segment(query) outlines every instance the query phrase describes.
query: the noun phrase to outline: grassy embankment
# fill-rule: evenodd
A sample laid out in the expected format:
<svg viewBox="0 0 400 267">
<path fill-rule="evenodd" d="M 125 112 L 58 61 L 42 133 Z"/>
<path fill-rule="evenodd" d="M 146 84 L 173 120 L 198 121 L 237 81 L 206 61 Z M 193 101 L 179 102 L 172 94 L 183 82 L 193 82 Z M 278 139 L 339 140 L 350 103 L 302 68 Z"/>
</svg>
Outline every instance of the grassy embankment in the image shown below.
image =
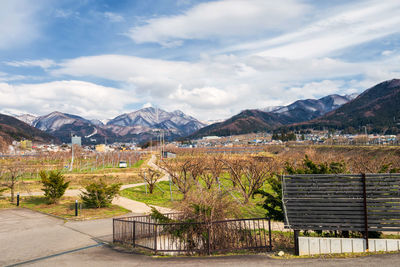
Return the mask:
<svg viewBox="0 0 400 267">
<path fill-rule="evenodd" d="M 39 196 L 34 196 L 30 197 L 21 197 L 20 204 L 20 208 L 27 208 L 36 211 L 60 217 L 65 219 L 74 220 L 88 220 L 93 219 L 108 218 L 123 215 L 131 211 L 116 205 L 111 205 L 110 207 L 95 209 L 83 208 L 80 204 L 78 205 L 79 209 L 78 216 L 75 216 L 75 201 L 80 199 L 76 197 L 64 197 L 56 204 L 47 204 L 45 197 Z M 16 204 L 10 203 L 9 199 L 3 198 L 0 201 L 0 209 L 13 208 L 17 208 Z"/>
</svg>

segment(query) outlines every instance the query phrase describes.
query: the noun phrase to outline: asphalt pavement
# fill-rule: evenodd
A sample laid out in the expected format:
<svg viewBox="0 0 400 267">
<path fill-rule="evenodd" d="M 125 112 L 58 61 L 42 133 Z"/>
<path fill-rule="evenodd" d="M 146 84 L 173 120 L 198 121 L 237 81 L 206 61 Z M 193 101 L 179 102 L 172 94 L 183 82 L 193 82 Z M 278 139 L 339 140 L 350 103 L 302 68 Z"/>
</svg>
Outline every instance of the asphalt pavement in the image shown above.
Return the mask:
<svg viewBox="0 0 400 267">
<path fill-rule="evenodd" d="M 268 254 L 207 257 L 154 257 L 135 253 L 118 248 L 114 248 L 107 245 L 112 239 L 112 219 L 106 219 L 86 221 L 66 221 L 26 209 L 5 209 L 0 211 L 0 266 L 67 266 L 232 266 L 357 266 L 400 266 L 400 254 L 391 254 L 341 259 L 300 259 L 284 260 L 270 258 Z"/>
</svg>

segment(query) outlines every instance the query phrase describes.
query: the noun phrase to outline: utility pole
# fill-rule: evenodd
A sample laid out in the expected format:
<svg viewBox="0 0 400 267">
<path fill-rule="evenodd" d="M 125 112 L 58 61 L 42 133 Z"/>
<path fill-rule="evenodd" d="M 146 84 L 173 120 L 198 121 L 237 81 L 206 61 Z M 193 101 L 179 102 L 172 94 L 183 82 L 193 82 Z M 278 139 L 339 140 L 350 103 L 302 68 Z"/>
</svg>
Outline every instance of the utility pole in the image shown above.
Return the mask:
<svg viewBox="0 0 400 267">
<path fill-rule="evenodd" d="M 364 126 L 363 127 L 365 131 L 366 140 L 366 144 L 369 144 L 369 141 L 367 132 L 367 128 L 368 127 Z"/>
<path fill-rule="evenodd" d="M 73 167 L 74 159 L 74 145 L 72 141 L 72 132 L 71 135 L 71 151 L 72 155 L 70 167 L 69 171 L 72 171 Z"/>
</svg>

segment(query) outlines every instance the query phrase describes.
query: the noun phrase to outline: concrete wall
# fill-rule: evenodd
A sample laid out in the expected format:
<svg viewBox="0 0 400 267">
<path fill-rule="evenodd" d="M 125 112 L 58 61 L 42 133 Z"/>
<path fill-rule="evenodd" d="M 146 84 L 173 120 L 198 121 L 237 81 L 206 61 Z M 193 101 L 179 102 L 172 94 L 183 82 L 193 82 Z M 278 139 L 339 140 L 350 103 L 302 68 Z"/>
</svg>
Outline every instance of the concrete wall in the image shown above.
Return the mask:
<svg viewBox="0 0 400 267">
<path fill-rule="evenodd" d="M 299 254 L 302 255 L 328 254 L 339 253 L 366 252 L 366 243 L 365 239 L 357 238 L 329 238 L 307 237 L 299 237 Z M 369 252 L 380 251 L 400 251 L 400 239 L 369 239 Z"/>
</svg>

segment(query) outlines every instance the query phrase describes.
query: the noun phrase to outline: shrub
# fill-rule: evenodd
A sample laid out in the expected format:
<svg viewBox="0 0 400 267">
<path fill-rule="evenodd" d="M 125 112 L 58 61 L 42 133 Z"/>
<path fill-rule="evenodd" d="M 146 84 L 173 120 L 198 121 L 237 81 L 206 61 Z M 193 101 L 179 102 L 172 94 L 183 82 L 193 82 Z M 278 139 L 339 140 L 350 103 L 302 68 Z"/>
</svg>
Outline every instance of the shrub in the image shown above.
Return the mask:
<svg viewBox="0 0 400 267">
<path fill-rule="evenodd" d="M 91 208 L 96 208 L 109 207 L 113 199 L 118 193 L 122 184 L 115 184 L 107 185 L 103 180 L 99 180 L 90 184 L 85 187 L 85 191 L 82 191 L 81 198 L 86 207 Z"/>
<path fill-rule="evenodd" d="M 69 182 L 65 182 L 63 175 L 60 172 L 50 171 L 48 175 L 45 171 L 40 171 L 41 182 L 43 186 L 42 190 L 44 191 L 44 194 L 50 204 L 53 204 L 58 202 L 59 200 L 64 194 L 69 185 Z"/>
<path fill-rule="evenodd" d="M 239 214 L 239 210 L 237 205 L 227 193 L 222 193 L 213 189 L 209 190 L 199 188 L 198 190 L 189 192 L 185 200 L 180 203 L 177 208 L 180 213 L 173 219 L 169 218 L 153 208 L 151 215 L 157 222 L 167 224 L 162 227 L 162 231 L 171 235 L 181 241 L 180 245 L 182 250 L 186 250 L 189 254 L 197 252 L 201 254 L 207 252 L 209 248 L 222 248 L 228 243 L 237 243 L 237 240 L 250 240 L 250 233 L 247 231 L 227 228 L 226 224 L 212 222 L 225 220 L 229 218 L 236 218 Z"/>
<path fill-rule="evenodd" d="M 270 191 L 259 190 L 255 192 L 255 195 L 259 194 L 266 198 L 262 206 L 266 211 L 266 217 L 270 218 L 277 221 L 283 221 L 284 219 L 284 215 L 282 199 L 282 186 L 281 182 L 278 177 L 275 176 L 267 181 L 270 186 Z"/>
<path fill-rule="evenodd" d="M 305 155 L 305 157 L 303 160 L 303 166 L 297 168 L 287 162 L 285 167 L 288 174 L 334 174 L 345 173 L 346 171 L 346 164 L 343 162 L 337 162 L 333 161 L 329 163 L 325 162 L 321 163 L 316 163 L 311 160 L 308 156 L 309 155 Z"/>
<path fill-rule="evenodd" d="M 386 164 L 382 164 L 381 168 L 379 169 L 378 173 L 398 173 L 400 172 L 400 168 L 397 168 L 393 167 L 393 163 L 388 163 Z"/>
<path fill-rule="evenodd" d="M 178 205 L 177 208 L 181 213 L 181 220 L 190 220 L 206 222 L 222 220 L 229 218 L 239 217 L 239 207 L 237 202 L 226 192 L 222 192 L 215 189 L 208 190 L 201 188 L 196 189 L 198 190 L 194 190 L 188 194 L 187 198 Z"/>
</svg>

